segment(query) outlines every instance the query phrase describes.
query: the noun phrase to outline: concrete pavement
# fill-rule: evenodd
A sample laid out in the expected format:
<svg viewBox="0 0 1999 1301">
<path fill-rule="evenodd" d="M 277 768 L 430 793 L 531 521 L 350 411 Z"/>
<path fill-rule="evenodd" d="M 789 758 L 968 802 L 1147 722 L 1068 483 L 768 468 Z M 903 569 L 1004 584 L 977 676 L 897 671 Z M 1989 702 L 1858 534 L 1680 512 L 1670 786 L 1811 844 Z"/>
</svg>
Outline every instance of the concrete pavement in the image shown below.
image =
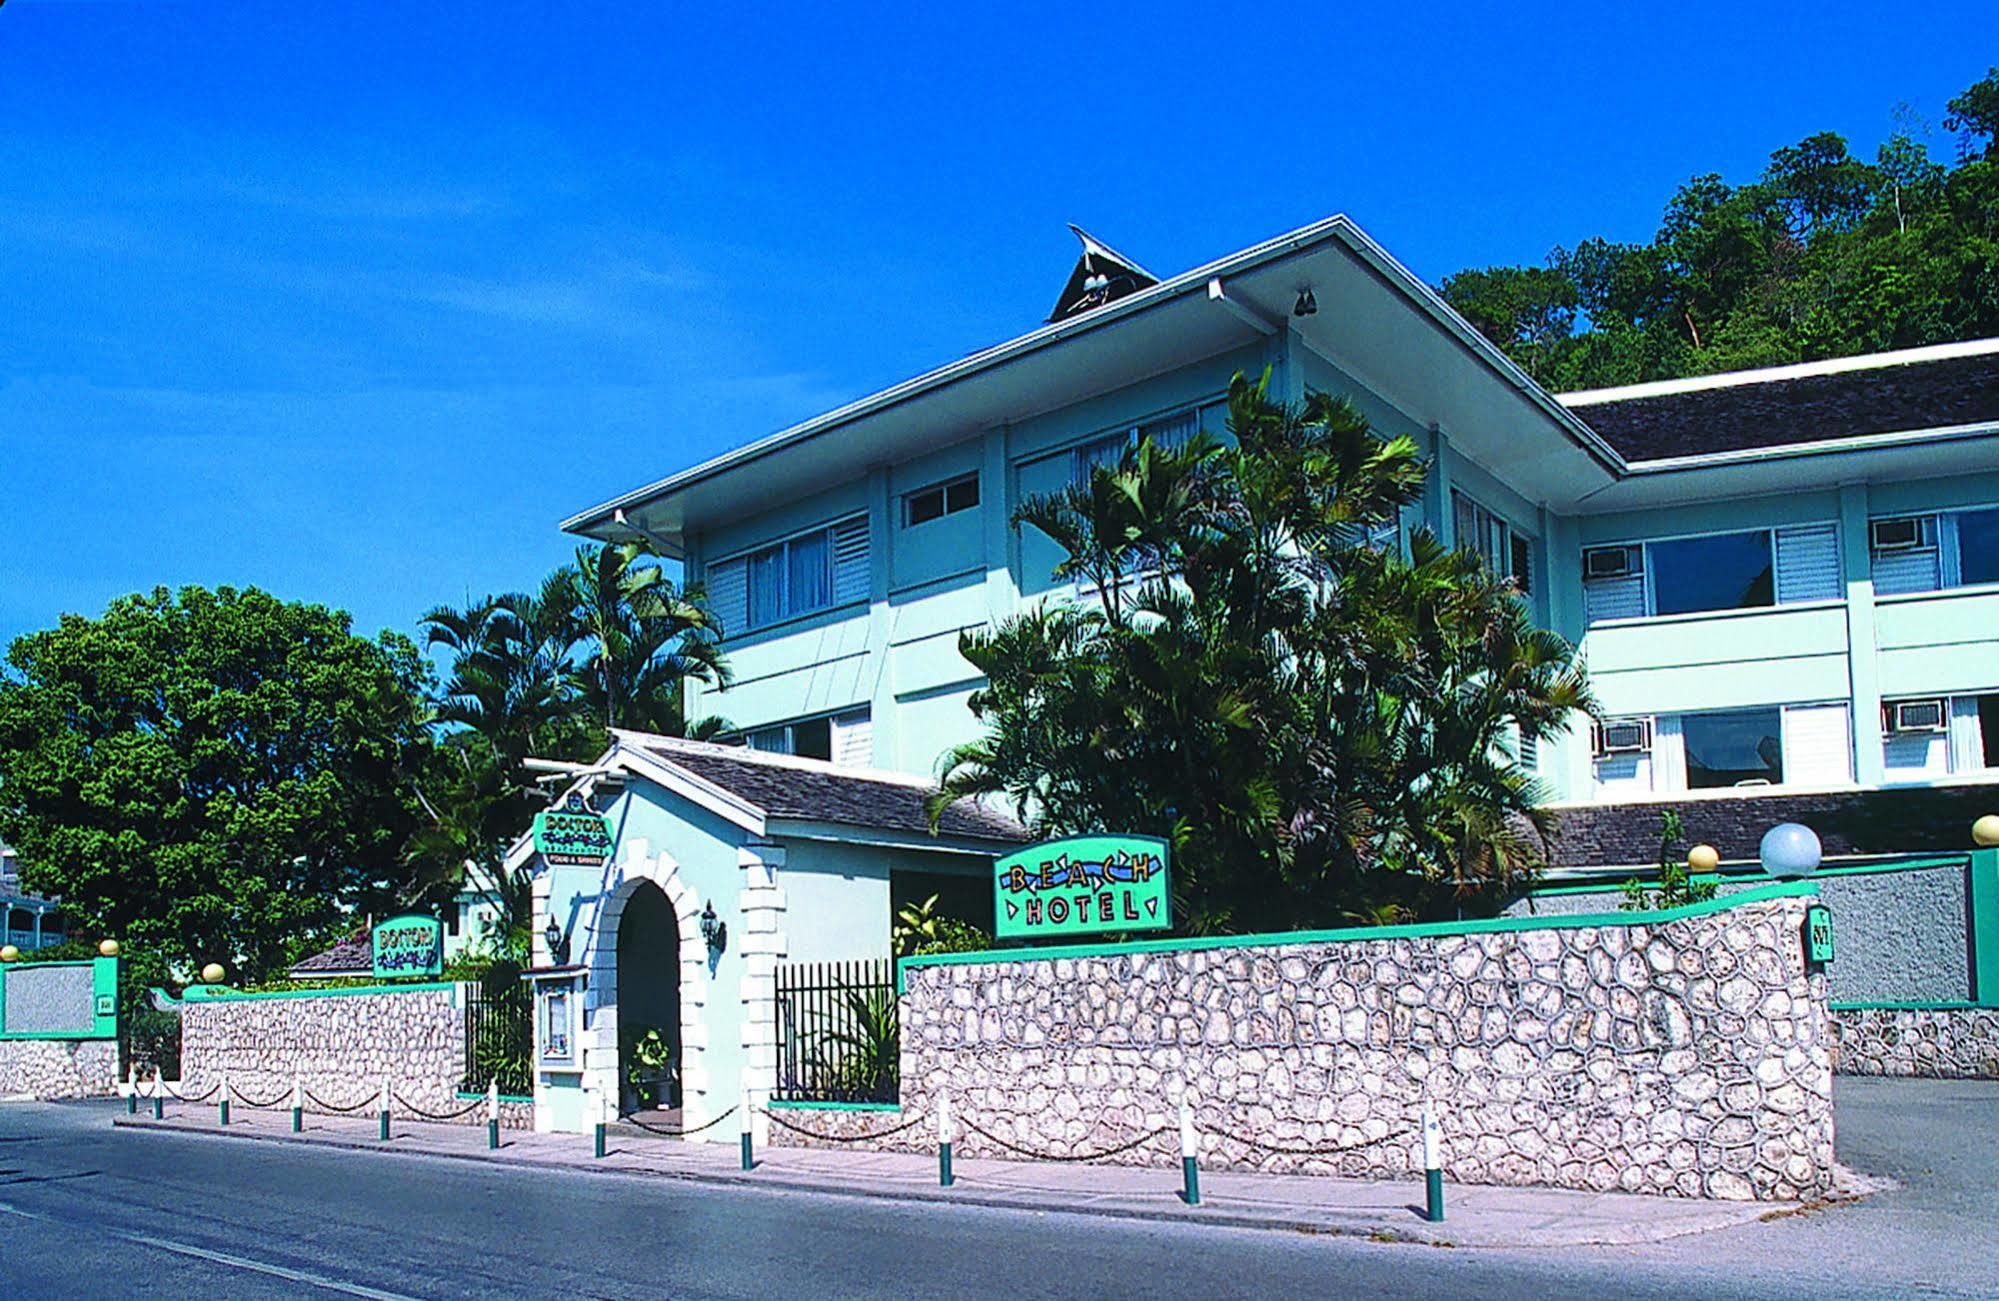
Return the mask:
<svg viewBox="0 0 1999 1301">
<path fill-rule="evenodd" d="M 671 1178 L 740 1187 L 1148 1220 L 1170 1219 L 1221 1226 L 1337 1234 L 1455 1246 L 1542 1248 L 1652 1243 L 1750 1223 L 1798 1209 L 1791 1203 L 1736 1203 L 1548 1189 L 1448 1186 L 1444 1222 L 1427 1222 L 1421 1182 L 1387 1183 L 1305 1176 L 1203 1171 L 1199 1206 L 1184 1205 L 1178 1171 L 1120 1166 L 959 1159 L 952 1187 L 940 1187 L 935 1158 L 892 1153 L 771 1147 L 758 1150 L 756 1170 L 744 1173 L 735 1142 L 694 1143 L 656 1137 L 624 1124 L 612 1128 L 604 1158 L 595 1158 L 592 1137 L 503 1131 L 499 1150 L 489 1150 L 485 1127 L 395 1121 L 390 1142 L 380 1142 L 376 1117 L 306 1116 L 302 1135 L 290 1132 L 289 1112 L 233 1108 L 229 1126 L 218 1125 L 215 1107 L 169 1104 L 167 1119 L 152 1121 L 142 1105 L 140 1117 L 115 1116 L 118 1128 L 173 1131 L 209 1137 L 447 1158 L 503 1165 Z M 809 1124 L 809 1111 L 789 1117 Z"/>
</svg>

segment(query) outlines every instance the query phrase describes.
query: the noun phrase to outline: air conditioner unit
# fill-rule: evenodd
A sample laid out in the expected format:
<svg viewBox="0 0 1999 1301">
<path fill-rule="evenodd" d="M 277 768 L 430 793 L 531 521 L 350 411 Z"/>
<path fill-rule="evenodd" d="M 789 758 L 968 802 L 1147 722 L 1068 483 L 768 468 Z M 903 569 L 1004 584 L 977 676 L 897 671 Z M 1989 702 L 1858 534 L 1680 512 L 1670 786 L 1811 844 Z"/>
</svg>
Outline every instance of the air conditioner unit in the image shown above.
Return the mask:
<svg viewBox="0 0 1999 1301">
<path fill-rule="evenodd" d="M 1939 698 L 1922 700 L 1891 702 L 1886 705 L 1888 731 L 1893 734 L 1924 733 L 1940 733 L 1947 729 L 1947 714 L 1945 702 Z"/>
<path fill-rule="evenodd" d="M 1652 719 L 1634 719 L 1600 723 L 1595 730 L 1595 751 L 1598 756 L 1619 753 L 1635 753 L 1649 751 L 1652 747 Z"/>
<path fill-rule="evenodd" d="M 1878 519 L 1870 522 L 1870 543 L 1874 552 L 1889 552 L 1920 549 L 1924 544 L 1925 530 L 1923 517 L 1907 517 L 1891 519 Z"/>
<path fill-rule="evenodd" d="M 1586 580 L 1615 578 L 1642 573 L 1642 550 L 1635 546 L 1588 548 L 1584 553 L 1584 576 Z"/>
</svg>

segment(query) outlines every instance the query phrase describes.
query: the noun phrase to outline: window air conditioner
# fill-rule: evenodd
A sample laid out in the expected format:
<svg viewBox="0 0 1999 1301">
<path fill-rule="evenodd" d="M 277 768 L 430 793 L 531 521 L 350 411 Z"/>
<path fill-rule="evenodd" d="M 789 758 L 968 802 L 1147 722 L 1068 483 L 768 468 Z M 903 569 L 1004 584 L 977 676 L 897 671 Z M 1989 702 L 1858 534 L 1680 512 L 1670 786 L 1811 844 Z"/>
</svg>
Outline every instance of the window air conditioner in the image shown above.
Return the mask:
<svg viewBox="0 0 1999 1301">
<path fill-rule="evenodd" d="M 1937 733 L 1945 731 L 1947 726 L 1947 714 L 1944 701 L 1940 699 L 1891 702 L 1885 707 L 1889 714 L 1888 729 L 1891 734 L 1922 733 Z"/>
<path fill-rule="evenodd" d="M 1616 578 L 1642 572 L 1641 551 L 1636 546 L 1588 548 L 1584 553 L 1584 580 Z"/>
<path fill-rule="evenodd" d="M 1921 516 L 1890 519 L 1878 519 L 1870 522 L 1870 540 L 1872 549 L 1876 552 L 1889 552 L 1918 549 L 1923 546 L 1925 532 Z"/>
<path fill-rule="evenodd" d="M 1608 722 L 1597 725 L 1595 751 L 1598 756 L 1619 753 L 1633 753 L 1650 751 L 1652 741 L 1652 722 L 1649 718 Z"/>
</svg>

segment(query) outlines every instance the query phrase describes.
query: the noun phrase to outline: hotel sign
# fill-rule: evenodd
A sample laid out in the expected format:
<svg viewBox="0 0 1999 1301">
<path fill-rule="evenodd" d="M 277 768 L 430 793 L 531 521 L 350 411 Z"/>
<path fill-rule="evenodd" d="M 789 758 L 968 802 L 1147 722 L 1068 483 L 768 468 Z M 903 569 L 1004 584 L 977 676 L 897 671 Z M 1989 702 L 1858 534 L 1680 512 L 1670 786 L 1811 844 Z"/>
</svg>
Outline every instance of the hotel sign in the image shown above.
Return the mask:
<svg viewBox="0 0 1999 1301">
<path fill-rule="evenodd" d="M 420 915 L 406 915 L 390 919 L 375 926 L 372 932 L 372 973 L 375 977 L 432 976 L 440 974 L 443 968 L 443 929 L 439 919 Z"/>
<path fill-rule="evenodd" d="M 616 845 L 610 818 L 588 808 L 580 793 L 571 793 L 562 809 L 545 811 L 535 816 L 532 831 L 534 848 L 548 864 L 601 867 L 608 862 Z"/>
<path fill-rule="evenodd" d="M 995 866 L 995 917 L 997 937 L 1008 938 L 1085 935 L 1169 928 L 1171 921 L 1167 842 L 1158 838 L 1124 835 L 1093 835 L 1044 842 L 999 859 Z"/>
</svg>

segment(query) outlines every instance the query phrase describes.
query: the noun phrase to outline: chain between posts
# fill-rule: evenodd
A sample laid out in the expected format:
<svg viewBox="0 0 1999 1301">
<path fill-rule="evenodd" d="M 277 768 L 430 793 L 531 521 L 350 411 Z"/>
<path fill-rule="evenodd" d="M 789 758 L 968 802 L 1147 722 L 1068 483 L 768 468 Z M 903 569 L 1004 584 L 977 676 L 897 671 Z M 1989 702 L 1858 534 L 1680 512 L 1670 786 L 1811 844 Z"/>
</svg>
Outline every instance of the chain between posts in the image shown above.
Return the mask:
<svg viewBox="0 0 1999 1301">
<path fill-rule="evenodd" d="M 289 1091 L 281 1093 L 271 1100 L 262 1102 L 254 1100 L 245 1094 L 235 1086 L 231 1084 L 228 1091 L 239 1102 L 254 1109 L 274 1109 L 279 1108 L 280 1104 L 286 1103 L 290 1096 Z"/>
<path fill-rule="evenodd" d="M 316 1106 L 328 1111 L 339 1113 L 348 1113 L 357 1112 L 376 1102 L 382 1096 L 379 1088 L 358 1102 L 350 1105 L 339 1105 L 328 1103 L 309 1090 L 302 1090 L 302 1095 Z"/>
<path fill-rule="evenodd" d="M 760 1113 L 767 1119 L 785 1129 L 818 1140 L 839 1143 L 852 1143 L 868 1141 L 889 1137 L 903 1132 L 922 1124 L 925 1118 L 920 1115 L 904 1123 L 888 1129 L 855 1135 L 836 1135 L 823 1133 L 797 1125 L 765 1109 L 760 1109 Z"/>
<path fill-rule="evenodd" d="M 990 1132 L 968 1118 L 961 1118 L 957 1121 L 971 1131 L 1008 1150 L 1034 1160 L 1064 1163 L 1083 1162 L 1098 1160 L 1132 1151 L 1165 1135 L 1177 1132 L 1177 1126 L 1163 1126 L 1148 1132 L 1124 1144 L 1096 1152 L 1071 1154 L 1051 1154 L 1038 1152 L 1017 1145 Z"/>
<path fill-rule="evenodd" d="M 413 1115 L 426 1120 L 445 1122 L 458 1120 L 487 1105 L 487 1098 L 482 1095 L 457 1111 L 442 1113 L 429 1112 L 409 1102 L 401 1096 L 391 1093 L 392 1102 Z"/>
<path fill-rule="evenodd" d="M 689 1128 L 672 1129 L 648 1124 L 634 1116 L 623 1117 L 637 1128 L 664 1137 L 682 1137 L 703 1132 L 719 1124 L 737 1111 L 737 1106 L 733 1105 L 702 1125 Z"/>
</svg>

